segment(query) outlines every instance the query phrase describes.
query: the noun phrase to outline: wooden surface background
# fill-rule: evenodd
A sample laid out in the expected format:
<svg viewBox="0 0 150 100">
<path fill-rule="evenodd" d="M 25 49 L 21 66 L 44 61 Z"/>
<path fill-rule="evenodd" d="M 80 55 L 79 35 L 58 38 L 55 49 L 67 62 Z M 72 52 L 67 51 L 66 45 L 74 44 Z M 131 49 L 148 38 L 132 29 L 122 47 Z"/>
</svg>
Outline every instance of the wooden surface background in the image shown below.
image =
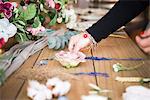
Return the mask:
<svg viewBox="0 0 150 100">
<path fill-rule="evenodd" d="M 149 64 L 150 66 L 150 62 L 149 60 L 143 61 L 146 63 L 136 70 L 119 72 L 120 73 L 113 72 L 112 65 L 119 62 L 120 63 L 126 66 L 132 67 L 136 65 L 141 63 L 141 61 L 86 61 L 85 63 L 81 63 L 77 68 L 67 69 L 63 68 L 57 61 L 49 61 L 48 65 L 43 66 L 39 68 L 36 64 L 39 60 L 44 59 L 50 56 L 53 56 L 57 51 L 51 50 L 46 47 L 29 58 L 17 71 L 6 80 L 5 84 L 1 87 L 0 88 L 0 100 L 30 100 L 27 96 L 27 91 L 26 91 L 28 83 L 28 79 L 36 79 L 44 83 L 46 79 L 51 77 L 53 76 L 57 76 L 63 79 L 67 80 L 72 83 L 70 84 L 72 85 L 71 90 L 67 95 L 67 97 L 71 100 L 80 100 L 82 95 L 88 95 L 88 90 L 89 92 L 90 88 L 87 84 L 91 83 L 95 84 L 104 89 L 108 89 L 113 91 L 109 93 L 103 93 L 102 95 L 110 97 L 113 100 L 122 100 L 122 94 L 125 90 L 126 87 L 132 85 L 141 85 L 137 83 L 122 83 L 115 81 L 115 77 L 118 76 L 135 76 L 150 77 L 150 69 Z M 147 57 L 135 44 L 128 36 L 126 39 L 120 38 L 108 37 L 107 39 L 103 40 L 99 43 L 97 47 L 87 50 L 82 51 L 88 56 L 109 57 L 120 58 L 137 57 L 141 58 L 141 57 L 145 58 Z M 94 72 L 92 71 L 99 72 L 104 72 L 108 73 L 110 77 L 109 78 L 105 78 L 100 76 L 88 76 L 84 75 L 80 76 L 72 76 L 68 73 L 75 72 Z M 144 84 L 144 86 L 149 87 L 149 84 Z"/>
</svg>

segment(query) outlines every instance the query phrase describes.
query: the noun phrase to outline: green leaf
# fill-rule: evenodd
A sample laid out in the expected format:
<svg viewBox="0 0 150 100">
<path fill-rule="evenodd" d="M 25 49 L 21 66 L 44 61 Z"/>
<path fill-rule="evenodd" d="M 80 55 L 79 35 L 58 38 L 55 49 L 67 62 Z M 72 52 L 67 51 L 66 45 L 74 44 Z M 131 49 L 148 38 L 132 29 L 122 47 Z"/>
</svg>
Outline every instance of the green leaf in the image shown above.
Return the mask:
<svg viewBox="0 0 150 100">
<path fill-rule="evenodd" d="M 42 25 L 41 24 L 39 17 L 35 17 L 34 22 L 32 25 L 33 28 L 36 28 Z"/>
<path fill-rule="evenodd" d="M 18 19 L 18 23 L 24 26 L 26 25 L 23 21 L 19 20 Z"/>
<path fill-rule="evenodd" d="M 25 31 L 24 26 L 19 25 L 18 23 L 14 23 L 17 28 L 17 30 L 19 30 L 24 33 Z"/>
<path fill-rule="evenodd" d="M 24 33 L 18 33 L 15 35 L 15 39 L 19 42 L 24 42 L 29 40 L 26 34 Z"/>
<path fill-rule="evenodd" d="M 49 26 L 52 26 L 56 24 L 57 20 L 57 14 L 56 12 L 53 18 L 52 18 L 49 24 Z"/>
<path fill-rule="evenodd" d="M 31 4 L 27 6 L 27 9 L 22 11 L 20 15 L 20 18 L 23 18 L 25 20 L 30 20 L 35 17 L 37 9 L 36 10 L 36 5 L 35 4 Z"/>
</svg>

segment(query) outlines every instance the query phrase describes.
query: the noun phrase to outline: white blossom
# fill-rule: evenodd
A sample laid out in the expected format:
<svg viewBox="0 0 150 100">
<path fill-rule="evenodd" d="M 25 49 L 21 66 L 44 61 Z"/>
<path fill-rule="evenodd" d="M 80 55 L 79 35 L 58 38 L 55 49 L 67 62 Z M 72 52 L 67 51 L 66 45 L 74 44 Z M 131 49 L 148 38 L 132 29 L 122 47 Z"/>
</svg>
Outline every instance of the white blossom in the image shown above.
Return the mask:
<svg viewBox="0 0 150 100">
<path fill-rule="evenodd" d="M 17 30 L 16 26 L 13 24 L 8 22 L 10 21 L 6 18 L 2 18 L 4 19 L 0 19 L 0 38 L 4 38 L 4 41 L 7 42 L 9 38 L 14 36 L 16 34 Z"/>
</svg>

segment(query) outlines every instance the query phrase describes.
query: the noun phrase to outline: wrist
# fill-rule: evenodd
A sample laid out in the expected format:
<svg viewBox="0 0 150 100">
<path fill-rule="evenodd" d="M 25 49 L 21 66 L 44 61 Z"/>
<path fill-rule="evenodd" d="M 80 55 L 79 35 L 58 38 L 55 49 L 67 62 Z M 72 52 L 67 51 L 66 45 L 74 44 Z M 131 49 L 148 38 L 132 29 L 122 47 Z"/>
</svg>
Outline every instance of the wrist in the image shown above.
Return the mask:
<svg viewBox="0 0 150 100">
<path fill-rule="evenodd" d="M 84 31 L 83 33 L 82 31 L 83 38 L 85 38 L 86 40 L 86 38 L 90 40 L 92 42 L 90 43 L 97 44 L 97 42 L 95 40 L 88 32 Z"/>
</svg>

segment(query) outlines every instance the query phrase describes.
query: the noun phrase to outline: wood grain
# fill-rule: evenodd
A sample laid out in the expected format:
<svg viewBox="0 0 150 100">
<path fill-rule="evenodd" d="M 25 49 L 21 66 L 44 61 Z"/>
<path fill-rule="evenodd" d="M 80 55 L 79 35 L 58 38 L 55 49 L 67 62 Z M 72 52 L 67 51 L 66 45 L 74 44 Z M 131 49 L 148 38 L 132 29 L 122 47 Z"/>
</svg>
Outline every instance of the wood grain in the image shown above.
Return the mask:
<svg viewBox="0 0 150 100">
<path fill-rule="evenodd" d="M 15 77 L 17 73 L 21 70 L 25 68 L 27 68 L 31 66 L 35 63 L 36 59 L 40 53 L 39 51 L 38 53 L 37 53 L 34 55 L 30 57 L 29 58 L 21 67 L 20 69 L 19 69 L 8 78 L 5 83 L 1 88 L 0 86 L 1 96 L 1 100 L 15 100 L 18 94 L 22 88 L 23 85 L 25 81 L 21 79 L 19 79 Z"/>
<path fill-rule="evenodd" d="M 119 82 L 115 81 L 115 77 L 118 76 L 145 76 L 140 74 L 141 73 L 145 74 L 143 72 L 144 70 L 142 69 L 145 69 L 144 66 L 148 66 L 150 64 L 146 63 L 138 69 L 133 71 L 125 71 L 117 73 L 113 71 L 112 65 L 119 62 L 119 63 L 123 64 L 123 65 L 128 67 L 132 67 L 143 62 L 139 61 L 94 61 L 94 65 L 96 70 L 96 72 L 104 72 L 109 73 L 109 77 L 110 76 L 108 79 L 100 77 L 97 77 L 97 80 L 99 87 L 106 89 L 112 90 L 112 92 L 106 94 L 102 94 L 108 96 L 113 100 L 122 100 L 122 94 L 125 90 L 126 87 L 132 85 L 140 85 L 137 83 L 125 83 L 123 84 Z M 98 47 L 94 50 L 93 51 L 93 55 L 95 56 L 102 57 L 119 58 L 131 58 L 129 57 L 141 58 L 139 57 L 145 58 L 147 57 L 135 44 L 130 38 L 125 39 L 117 38 L 108 38 L 99 43 Z M 147 75 L 144 77 L 148 76 L 147 77 L 150 75 L 147 71 Z M 146 61 L 149 62 L 150 62 L 150 61 Z"/>
<path fill-rule="evenodd" d="M 44 68 L 40 71 L 44 71 L 46 69 L 45 73 L 54 73 L 53 76 L 55 76 L 59 77 L 63 79 L 67 79 L 70 83 L 71 81 L 72 88 L 71 86 L 71 91 L 69 92 L 67 96 L 69 99 L 70 100 L 80 100 L 81 95 L 87 95 L 89 90 L 88 82 L 89 83 L 91 83 L 96 84 L 95 77 L 89 76 L 73 76 L 76 78 L 73 78 L 73 79 L 68 76 L 61 76 L 62 75 L 68 75 L 69 73 L 82 72 L 89 72 L 94 71 L 93 63 L 92 61 L 88 61 L 90 62 L 80 64 L 79 67 L 70 69 L 66 69 L 61 66 L 57 61 L 49 61 L 48 65 L 43 66 Z M 38 59 L 37 58 L 37 62 L 41 60 L 42 59 L 48 58 L 50 56 L 54 56 L 55 53 L 60 51 L 56 51 L 50 50 L 47 48 L 45 48 L 41 53 Z M 24 85 L 22 89 L 17 98 L 17 100 L 22 100 L 20 99 L 28 100 L 26 88 L 27 88 L 27 80 L 25 85 L 24 83 Z M 45 83 L 45 79 L 48 78 L 52 78 L 49 76 L 47 76 L 40 82 Z M 91 52 L 85 52 L 87 56 L 88 55 L 91 56 Z M 39 70 L 38 65 L 37 67 L 36 65 L 32 68 L 35 69 Z M 69 77 L 67 78 L 65 77 Z M 61 74 L 62 73 L 64 74 Z M 57 75 L 54 75 L 55 74 Z"/>
</svg>

